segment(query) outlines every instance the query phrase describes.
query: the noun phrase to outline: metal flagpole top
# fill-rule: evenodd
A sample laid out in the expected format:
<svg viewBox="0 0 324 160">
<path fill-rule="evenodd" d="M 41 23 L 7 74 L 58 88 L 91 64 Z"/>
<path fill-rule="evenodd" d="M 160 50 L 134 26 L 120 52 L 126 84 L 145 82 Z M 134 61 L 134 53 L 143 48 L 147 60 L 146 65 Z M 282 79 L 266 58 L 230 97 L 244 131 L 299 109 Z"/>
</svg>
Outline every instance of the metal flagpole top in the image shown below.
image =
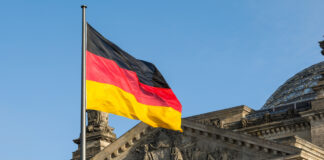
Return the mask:
<svg viewBox="0 0 324 160">
<path fill-rule="evenodd" d="M 81 5 L 81 8 L 87 8 L 87 6 L 85 5 Z"/>
</svg>

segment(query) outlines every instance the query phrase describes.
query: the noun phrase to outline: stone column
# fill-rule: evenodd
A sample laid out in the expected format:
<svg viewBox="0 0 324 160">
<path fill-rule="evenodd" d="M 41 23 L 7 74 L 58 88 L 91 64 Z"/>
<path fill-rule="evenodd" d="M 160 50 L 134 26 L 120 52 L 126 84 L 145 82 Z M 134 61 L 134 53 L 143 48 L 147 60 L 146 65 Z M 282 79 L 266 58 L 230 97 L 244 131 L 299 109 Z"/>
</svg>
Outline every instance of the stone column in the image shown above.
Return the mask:
<svg viewBox="0 0 324 160">
<path fill-rule="evenodd" d="M 88 122 L 86 136 L 87 159 L 91 158 L 102 150 L 111 143 L 116 140 L 116 136 L 113 132 L 114 129 L 108 125 L 108 113 L 92 110 L 87 110 L 88 116 Z M 74 143 L 78 144 L 78 148 L 73 154 L 72 160 L 79 160 L 80 156 L 80 138 L 74 140 L 73 139 Z"/>
</svg>

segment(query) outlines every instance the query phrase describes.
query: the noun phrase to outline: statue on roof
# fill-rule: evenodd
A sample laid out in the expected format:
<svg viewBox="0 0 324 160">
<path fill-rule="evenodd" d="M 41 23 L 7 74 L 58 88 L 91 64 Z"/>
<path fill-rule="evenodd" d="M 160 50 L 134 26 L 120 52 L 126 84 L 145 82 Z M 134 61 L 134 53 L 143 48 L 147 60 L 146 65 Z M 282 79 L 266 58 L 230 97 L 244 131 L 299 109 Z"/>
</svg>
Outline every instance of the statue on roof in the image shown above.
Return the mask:
<svg viewBox="0 0 324 160">
<path fill-rule="evenodd" d="M 324 55 L 324 40 L 322 41 L 320 41 L 319 44 L 321 48 L 322 49 L 321 54 Z"/>
</svg>

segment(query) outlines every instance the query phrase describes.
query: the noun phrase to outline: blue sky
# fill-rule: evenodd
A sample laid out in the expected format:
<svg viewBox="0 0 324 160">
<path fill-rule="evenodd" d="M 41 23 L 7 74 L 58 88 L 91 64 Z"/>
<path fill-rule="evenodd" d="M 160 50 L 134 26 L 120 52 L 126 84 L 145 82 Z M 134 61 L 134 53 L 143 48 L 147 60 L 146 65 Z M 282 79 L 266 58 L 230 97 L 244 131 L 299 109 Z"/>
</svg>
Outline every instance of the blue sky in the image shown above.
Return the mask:
<svg viewBox="0 0 324 160">
<path fill-rule="evenodd" d="M 88 4 L 87 21 L 106 37 L 137 58 L 152 62 L 157 66 L 183 105 L 183 117 L 217 110 L 244 104 L 254 109 L 259 109 L 270 95 L 286 80 L 304 68 L 323 60 L 318 45 L 324 34 L 324 1 L 318 0 L 299 1 L 295 0 L 274 0 L 270 1 L 260 0 L 229 1 L 211 0 L 196 1 L 192 0 L 174 0 L 153 1 L 149 0 L 71 1 L 35 1 L 12 0 L 1 3 L 0 49 L 1 47 L 0 80 L 0 106 L 1 112 L 0 148 L 1 158 L 9 160 L 19 159 L 38 160 L 47 160 L 70 159 L 77 146 L 71 141 L 79 136 L 80 130 L 81 16 L 80 4 Z M 119 136 L 135 125 L 138 121 L 111 115 L 109 122 Z"/>
</svg>

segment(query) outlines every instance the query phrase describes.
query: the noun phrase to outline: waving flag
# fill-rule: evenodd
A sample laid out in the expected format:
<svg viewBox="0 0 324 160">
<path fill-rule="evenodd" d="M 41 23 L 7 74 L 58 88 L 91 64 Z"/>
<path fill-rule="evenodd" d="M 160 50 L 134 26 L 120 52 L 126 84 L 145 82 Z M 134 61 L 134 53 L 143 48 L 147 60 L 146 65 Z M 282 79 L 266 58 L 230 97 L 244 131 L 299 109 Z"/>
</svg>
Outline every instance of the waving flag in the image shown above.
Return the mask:
<svg viewBox="0 0 324 160">
<path fill-rule="evenodd" d="M 132 119 L 138 119 L 153 127 L 160 127 L 168 129 L 177 130 L 181 131 L 181 114 L 182 106 L 157 68 L 151 63 L 137 59 L 127 53 L 101 35 L 93 28 L 88 23 L 87 30 L 86 72 L 86 83 L 87 109 L 97 110 L 123 116 Z"/>
</svg>

